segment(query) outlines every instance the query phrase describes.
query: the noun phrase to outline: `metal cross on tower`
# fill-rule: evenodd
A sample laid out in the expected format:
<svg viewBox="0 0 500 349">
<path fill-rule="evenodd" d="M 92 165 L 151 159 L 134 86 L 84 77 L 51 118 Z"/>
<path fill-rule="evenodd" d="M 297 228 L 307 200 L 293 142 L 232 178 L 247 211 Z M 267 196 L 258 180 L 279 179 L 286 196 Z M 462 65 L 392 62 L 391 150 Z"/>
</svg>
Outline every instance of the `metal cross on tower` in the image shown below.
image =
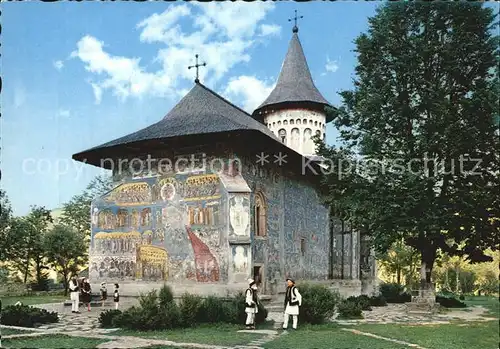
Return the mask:
<svg viewBox="0 0 500 349">
<path fill-rule="evenodd" d="M 290 19 L 289 20 L 290 23 L 293 19 L 294 21 L 294 25 L 293 30 L 292 28 L 293 33 L 297 33 L 298 32 L 298 28 L 297 23 L 298 19 L 302 19 L 304 17 L 302 16 L 297 16 L 297 10 L 295 10 L 295 17 Z"/>
<path fill-rule="evenodd" d="M 198 83 L 199 83 L 199 67 L 204 66 L 202 67 L 206 66 L 206 62 L 202 63 L 203 64 L 198 64 L 198 59 L 199 55 L 197 54 L 195 55 L 196 63 L 197 64 L 190 66 L 188 66 L 188 69 L 195 68 L 196 68 L 196 75 L 195 82 Z"/>
</svg>

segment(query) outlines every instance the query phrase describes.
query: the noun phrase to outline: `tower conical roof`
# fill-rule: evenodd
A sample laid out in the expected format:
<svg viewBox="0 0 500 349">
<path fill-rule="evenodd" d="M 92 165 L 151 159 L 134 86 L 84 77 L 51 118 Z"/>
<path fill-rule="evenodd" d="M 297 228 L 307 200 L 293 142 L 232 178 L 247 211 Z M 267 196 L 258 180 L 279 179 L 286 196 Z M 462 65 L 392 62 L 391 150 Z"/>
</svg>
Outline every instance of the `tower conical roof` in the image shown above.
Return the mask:
<svg viewBox="0 0 500 349">
<path fill-rule="evenodd" d="M 297 32 L 298 31 L 294 31 L 287 52 L 276 86 L 266 100 L 254 111 L 254 115 L 258 114 L 263 109 L 267 107 L 282 105 L 288 103 L 302 103 L 315 104 L 319 106 L 330 106 L 329 102 L 323 97 L 314 84 Z"/>
</svg>

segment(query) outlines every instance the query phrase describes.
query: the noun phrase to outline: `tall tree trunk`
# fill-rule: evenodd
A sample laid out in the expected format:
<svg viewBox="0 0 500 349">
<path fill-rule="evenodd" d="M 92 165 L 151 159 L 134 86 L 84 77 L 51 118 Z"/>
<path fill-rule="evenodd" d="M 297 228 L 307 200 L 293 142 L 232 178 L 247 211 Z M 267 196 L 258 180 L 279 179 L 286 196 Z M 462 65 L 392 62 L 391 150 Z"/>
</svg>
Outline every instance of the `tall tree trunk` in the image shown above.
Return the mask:
<svg viewBox="0 0 500 349">
<path fill-rule="evenodd" d="M 422 249 L 421 254 L 422 259 L 421 262 L 420 274 L 421 284 L 421 288 L 428 288 L 431 283 L 431 275 L 436 257 L 436 251 L 435 247 L 431 246 L 426 246 L 428 247 Z"/>
<path fill-rule="evenodd" d="M 401 284 L 401 268 L 398 267 L 396 271 L 397 284 Z"/>
</svg>

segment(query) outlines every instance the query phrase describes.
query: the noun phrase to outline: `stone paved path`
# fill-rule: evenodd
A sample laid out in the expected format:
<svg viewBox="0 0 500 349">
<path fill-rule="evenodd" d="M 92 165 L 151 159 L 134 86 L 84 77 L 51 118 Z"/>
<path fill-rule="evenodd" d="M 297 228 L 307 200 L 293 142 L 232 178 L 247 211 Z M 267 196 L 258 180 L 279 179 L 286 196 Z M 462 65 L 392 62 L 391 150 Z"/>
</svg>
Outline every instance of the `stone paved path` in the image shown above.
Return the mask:
<svg viewBox="0 0 500 349">
<path fill-rule="evenodd" d="M 465 309 L 456 309 L 450 310 L 445 313 L 431 314 L 407 314 L 406 309 L 404 304 L 389 304 L 388 306 L 382 307 L 372 307 L 372 311 L 363 311 L 363 319 L 355 320 L 348 320 L 334 319 L 333 321 L 342 325 L 349 325 L 366 323 L 379 324 L 398 323 L 427 325 L 428 324 L 445 324 L 455 320 L 470 321 L 488 321 L 495 320 L 495 318 L 484 315 L 487 311 L 487 309 L 481 306 L 469 307 Z"/>
</svg>

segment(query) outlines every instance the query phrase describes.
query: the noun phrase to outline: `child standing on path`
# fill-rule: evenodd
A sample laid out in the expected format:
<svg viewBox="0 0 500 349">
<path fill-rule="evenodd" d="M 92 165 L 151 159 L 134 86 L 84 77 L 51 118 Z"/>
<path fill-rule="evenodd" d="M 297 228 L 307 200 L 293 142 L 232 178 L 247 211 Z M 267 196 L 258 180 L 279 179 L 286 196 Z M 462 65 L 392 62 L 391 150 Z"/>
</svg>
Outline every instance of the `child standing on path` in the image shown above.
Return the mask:
<svg viewBox="0 0 500 349">
<path fill-rule="evenodd" d="M 105 302 L 107 299 L 107 287 L 105 282 L 102 282 L 101 285 L 101 289 L 100 287 L 101 294 L 102 308 L 104 308 Z"/>
<path fill-rule="evenodd" d="M 118 310 L 119 304 L 119 290 L 118 292 L 119 287 L 118 283 L 115 283 L 114 286 L 115 286 L 113 298 L 114 298 L 115 308 L 117 310 Z"/>
<path fill-rule="evenodd" d="M 89 281 L 86 277 L 83 281 L 82 292 L 82 302 L 85 304 L 87 304 L 88 311 L 90 312 L 91 310 L 91 306 L 90 306 L 92 295 L 91 286 Z"/>
</svg>

